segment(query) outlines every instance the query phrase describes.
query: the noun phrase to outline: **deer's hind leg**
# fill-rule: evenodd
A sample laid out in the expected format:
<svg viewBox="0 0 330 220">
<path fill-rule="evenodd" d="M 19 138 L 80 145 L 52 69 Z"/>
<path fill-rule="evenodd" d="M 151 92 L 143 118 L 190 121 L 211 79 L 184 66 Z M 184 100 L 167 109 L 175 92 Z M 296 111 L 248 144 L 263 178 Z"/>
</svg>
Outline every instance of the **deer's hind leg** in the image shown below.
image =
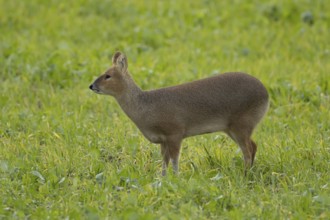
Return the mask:
<svg viewBox="0 0 330 220">
<path fill-rule="evenodd" d="M 250 139 L 252 147 L 252 165 L 253 165 L 255 157 L 257 150 L 257 146 L 255 142 L 251 139 Z"/>
<path fill-rule="evenodd" d="M 238 145 L 242 151 L 244 157 L 245 167 L 247 169 L 251 168 L 253 164 L 257 149 L 257 145 L 255 144 L 251 138 L 253 128 L 249 126 L 242 126 L 242 124 L 238 125 L 240 126 L 231 126 L 227 133 Z"/>
</svg>

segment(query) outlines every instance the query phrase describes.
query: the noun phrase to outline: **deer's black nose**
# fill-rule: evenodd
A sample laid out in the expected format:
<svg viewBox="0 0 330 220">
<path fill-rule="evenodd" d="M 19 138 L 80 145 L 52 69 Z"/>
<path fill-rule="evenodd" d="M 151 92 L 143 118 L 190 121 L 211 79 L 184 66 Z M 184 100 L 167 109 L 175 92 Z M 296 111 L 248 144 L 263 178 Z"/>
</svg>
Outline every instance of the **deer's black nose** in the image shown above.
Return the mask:
<svg viewBox="0 0 330 220">
<path fill-rule="evenodd" d="M 89 89 L 93 90 L 93 85 L 92 83 L 89 87 Z"/>
</svg>

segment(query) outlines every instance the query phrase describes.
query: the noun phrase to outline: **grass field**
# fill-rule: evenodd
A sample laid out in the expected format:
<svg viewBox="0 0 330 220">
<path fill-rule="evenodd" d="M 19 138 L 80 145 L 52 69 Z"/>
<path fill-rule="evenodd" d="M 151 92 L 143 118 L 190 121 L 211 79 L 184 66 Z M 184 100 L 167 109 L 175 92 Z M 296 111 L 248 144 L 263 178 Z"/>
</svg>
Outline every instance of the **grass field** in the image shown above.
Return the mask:
<svg viewBox="0 0 330 220">
<path fill-rule="evenodd" d="M 74 1 L 0 0 L 0 219 L 330 219 L 330 5 L 328 0 L 272 1 L 197 1 L 108 1 L 80 0 Z M 123 113 L 113 98 L 94 94 L 88 88 L 91 82 L 112 64 L 109 59 L 117 49 L 127 54 L 131 75 L 143 89 L 153 89 L 207 77 L 219 72 L 244 71 L 258 77 L 268 89 L 271 99 L 270 110 L 254 134 L 254 138 L 259 146 L 255 165 L 245 178 L 242 155 L 237 146 L 223 134 L 217 133 L 190 138 L 183 141 L 180 175 L 161 178 L 161 158 L 159 146 L 149 143 Z"/>
</svg>

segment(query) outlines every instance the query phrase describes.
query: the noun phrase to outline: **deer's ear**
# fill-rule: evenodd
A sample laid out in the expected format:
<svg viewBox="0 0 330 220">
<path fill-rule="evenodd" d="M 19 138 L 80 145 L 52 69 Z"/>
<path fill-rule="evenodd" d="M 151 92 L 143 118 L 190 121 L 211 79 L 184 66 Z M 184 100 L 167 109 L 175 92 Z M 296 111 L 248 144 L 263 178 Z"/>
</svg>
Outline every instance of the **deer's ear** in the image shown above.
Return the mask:
<svg viewBox="0 0 330 220">
<path fill-rule="evenodd" d="M 128 66 L 127 61 L 127 60 L 124 54 L 120 52 L 116 52 L 113 56 L 112 61 L 114 66 L 118 67 L 121 71 L 126 71 Z"/>
</svg>

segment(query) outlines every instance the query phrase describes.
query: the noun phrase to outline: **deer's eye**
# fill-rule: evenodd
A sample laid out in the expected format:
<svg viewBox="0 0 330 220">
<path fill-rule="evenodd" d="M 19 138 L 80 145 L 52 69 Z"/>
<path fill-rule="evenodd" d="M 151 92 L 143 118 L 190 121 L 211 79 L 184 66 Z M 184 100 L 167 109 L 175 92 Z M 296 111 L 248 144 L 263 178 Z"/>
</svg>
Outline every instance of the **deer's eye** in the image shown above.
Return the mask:
<svg viewBox="0 0 330 220">
<path fill-rule="evenodd" d="M 112 77 L 110 75 L 106 75 L 105 78 L 106 79 L 108 79 Z"/>
</svg>

